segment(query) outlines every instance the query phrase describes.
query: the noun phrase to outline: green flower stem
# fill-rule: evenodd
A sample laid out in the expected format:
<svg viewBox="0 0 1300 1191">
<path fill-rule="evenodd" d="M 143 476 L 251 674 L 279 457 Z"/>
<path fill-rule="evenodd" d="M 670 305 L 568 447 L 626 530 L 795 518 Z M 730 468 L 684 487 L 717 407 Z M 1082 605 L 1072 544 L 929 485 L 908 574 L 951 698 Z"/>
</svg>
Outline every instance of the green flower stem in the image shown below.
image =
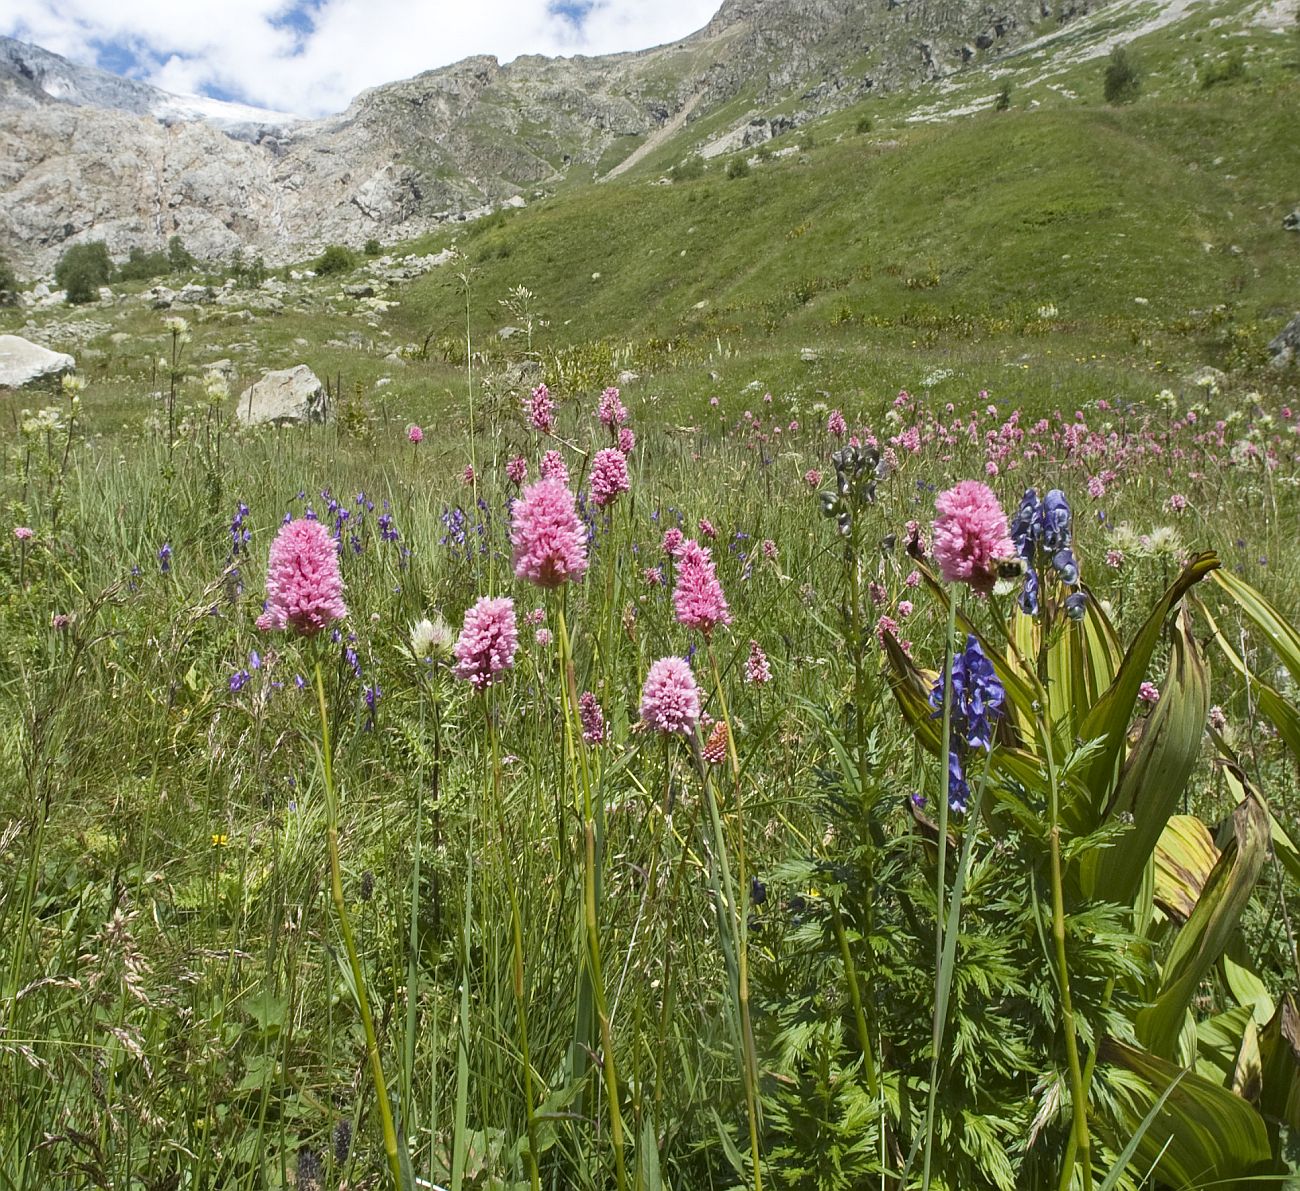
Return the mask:
<svg viewBox="0 0 1300 1191">
<path fill-rule="evenodd" d="M 385 1152 L 395 1188 L 401 1191 L 402 1183 L 396 1134 L 376 1037 L 367 997 L 365 981 L 343 895 L 339 857 L 337 821 L 337 801 L 333 778 L 328 718 L 320 660 L 315 661 L 315 677 L 322 732 L 322 753 L 327 815 L 327 837 L 331 876 L 331 891 L 353 978 L 381 1120 Z"/>
<path fill-rule="evenodd" d="M 575 746 L 574 724 L 578 715 L 578 702 L 572 662 L 572 652 L 562 599 L 558 607 L 559 636 L 566 751 L 571 773 L 574 769 L 575 753 L 581 782 L 584 841 L 584 923 L 587 945 L 587 960 L 601 1036 L 603 1066 L 618 1189 L 624 1191 L 627 1184 L 625 1164 L 623 1130 L 612 1029 L 604 993 L 599 934 L 596 912 L 596 859 L 595 826 L 590 774 L 586 751 Z"/>
<path fill-rule="evenodd" d="M 1090 1189 L 1092 1184 L 1090 1142 L 1087 1118 L 1087 1095 L 1080 1064 L 1066 953 L 1059 815 L 1059 789 L 1052 748 L 1052 730 L 1044 693 L 1040 726 L 1048 773 L 1050 796 L 1050 819 L 1049 832 L 1052 897 L 1052 931 L 1060 984 L 1062 1007 L 1062 1024 L 1064 1029 L 1072 1099 L 1075 1151 L 1063 1166 L 1060 1186 L 1065 1191 L 1070 1187 L 1076 1160 L 1081 1168 L 1084 1188 Z"/>
<path fill-rule="evenodd" d="M 506 874 L 505 883 L 510 903 L 513 951 L 513 987 L 517 1003 L 529 1148 L 527 1162 L 531 1191 L 541 1191 L 537 1158 L 540 1151 L 537 1129 L 528 1034 L 522 925 L 518 899 L 508 862 L 507 835 L 500 791 L 501 773 L 499 742 L 492 712 L 485 695 L 484 706 L 491 756 L 491 777 L 498 828 L 503 849 L 503 870 Z"/>
<path fill-rule="evenodd" d="M 927 1191 L 930 1186 L 935 1114 L 940 1057 L 946 1016 L 946 998 L 940 994 L 944 984 L 944 931 L 946 895 L 946 863 L 949 802 L 949 759 L 951 748 L 952 710 L 952 675 L 958 608 L 958 599 L 954 596 L 948 600 L 948 617 L 945 641 L 945 660 L 942 681 L 943 702 L 938 795 L 938 823 L 935 937 L 936 996 L 932 1034 L 932 1057 L 927 1102 L 923 1165 L 923 1190 Z"/>
<path fill-rule="evenodd" d="M 737 997 L 740 1013 L 742 1056 L 755 1191 L 762 1191 L 761 1158 L 758 1135 L 758 1072 L 750 1012 L 747 951 L 748 899 L 744 828 L 738 755 L 716 654 L 710 640 L 709 655 L 723 722 L 726 726 L 728 754 L 732 772 L 737 829 L 739 902 L 734 888 L 727 888 L 727 897 L 732 913 L 736 916 L 737 950 Z M 724 879 L 727 886 L 731 886 L 723 837 L 714 798 L 710 795 Z"/>
</svg>

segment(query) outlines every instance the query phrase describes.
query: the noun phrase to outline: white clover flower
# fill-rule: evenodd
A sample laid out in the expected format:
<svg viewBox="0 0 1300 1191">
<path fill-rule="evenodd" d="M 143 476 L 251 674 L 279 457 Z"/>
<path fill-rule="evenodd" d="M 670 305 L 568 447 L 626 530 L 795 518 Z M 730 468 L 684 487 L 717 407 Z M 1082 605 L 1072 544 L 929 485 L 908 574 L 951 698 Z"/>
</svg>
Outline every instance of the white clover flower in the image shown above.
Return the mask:
<svg viewBox="0 0 1300 1191">
<path fill-rule="evenodd" d="M 435 614 L 434 619 L 424 618 L 411 626 L 409 639 L 412 655 L 418 659 L 432 658 L 443 659 L 450 657 L 455 639 L 455 634 L 439 614 Z"/>
<path fill-rule="evenodd" d="M 171 316 L 163 320 L 163 327 L 168 333 L 179 336 L 184 335 L 188 332 L 189 326 L 188 322 L 183 318 L 179 316 Z"/>
</svg>

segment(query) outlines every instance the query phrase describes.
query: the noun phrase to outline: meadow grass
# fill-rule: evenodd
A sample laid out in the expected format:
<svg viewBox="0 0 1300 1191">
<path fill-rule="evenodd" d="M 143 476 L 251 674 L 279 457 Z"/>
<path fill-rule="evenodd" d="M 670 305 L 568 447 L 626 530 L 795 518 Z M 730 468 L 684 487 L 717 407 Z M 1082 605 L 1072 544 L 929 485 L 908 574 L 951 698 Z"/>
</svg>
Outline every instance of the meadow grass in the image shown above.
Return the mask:
<svg viewBox="0 0 1300 1191">
<path fill-rule="evenodd" d="M 1197 585 L 1190 630 L 1168 608 L 1137 677 L 1173 694 L 1153 706 L 1132 698 L 1098 745 L 1076 737 L 1061 670 L 1021 677 L 1047 710 L 1014 712 L 965 813 L 947 810 L 939 719 L 908 722 L 906 692 L 945 671 L 951 617 L 966 616 L 1008 662 L 1038 629 L 997 644 L 1008 596 L 947 602 L 906 549 L 929 535 L 937 493 L 960 479 L 986 479 L 1011 513 L 1028 486 L 1066 492 L 1083 580 L 1128 645 L 1188 558 L 1208 549 L 1294 623 L 1299 619 L 1295 372 L 1262 368 L 1263 344 L 1293 301 L 1298 264 L 1279 225 L 1298 151 L 1282 120 L 1296 82 L 1273 59 L 1243 86 L 1180 85 L 1126 109 L 1056 105 L 942 126 L 907 125 L 831 139 L 741 177 L 648 186 L 668 158 L 653 158 L 614 185 L 580 187 L 458 233 L 459 262 L 395 290 L 398 306 L 368 310 L 323 280 L 299 285 L 276 314 L 197 308 L 181 345 L 138 303 L 34 318 L 104 319 L 127 338 L 91 337 L 81 392 L 24 395 L 1 420 L 0 683 L 11 729 L 0 742 L 0 852 L 11 875 L 0 898 L 0 1172 L 6 1185 L 309 1187 L 392 1183 L 359 995 L 366 992 L 403 1184 L 446 1187 L 1066 1187 L 1083 1143 L 1101 1186 L 1184 1185 L 1295 1168 L 1295 1120 L 1278 1107 L 1276 1028 L 1294 986 L 1296 766 L 1282 704 L 1297 700 L 1285 644 L 1212 580 Z M 1238 914 L 1194 954 L 1166 877 L 1113 901 L 1092 882 L 1141 835 L 1144 809 L 1082 829 L 1073 796 L 1104 746 L 1138 758 L 1166 736 L 1179 738 L 1188 773 L 1163 809 L 1178 829 L 1241 857 Z M 506 461 L 522 455 L 533 479 L 546 449 L 561 452 L 582 502 L 591 566 L 583 581 L 546 593 L 514 578 Z M 312 512 L 338 536 L 348 613 L 335 640 L 258 632 L 268 547 L 283 520 Z M 334 425 L 246 432 L 200 383 L 204 362 L 233 358 L 235 387 L 307 357 L 335 393 Z M 514 597 L 522 643 L 507 677 L 483 695 L 410 642 L 412 624 L 442 615 L 454 631 L 481 595 Z M 706 639 L 674 618 L 670 528 L 710 544 L 733 619 Z M 587 504 L 597 394 L 628 370 L 631 490 L 605 513 Z M 644 729 L 638 699 L 651 662 L 688 656 L 710 720 L 694 742 Z M 869 503 L 836 505 L 835 412 L 887 457 Z M 510 367 L 535 363 L 561 401 L 554 436 L 530 429 Z M 1236 823 L 1244 782 L 1277 818 L 1273 854 Z M 519 321 L 520 284 L 533 291 L 533 341 L 496 340 L 496 327 Z M 588 691 L 603 709 L 605 741 L 583 742 L 577 702 Z M 327 776 L 336 788 L 340 899 L 331 895 Z M 1187 1123 L 1185 1095 L 1203 1097 L 1220 1151 Z M 1209 737 L 1184 690 L 1206 695 L 1225 717 Z M 1249 1104 L 1247 1082 L 1251 1037 L 1271 1079 Z M 731 729 L 717 765 L 701 749 L 718 720 Z M 752 641 L 770 661 L 770 683 L 749 682 Z M 171 371 L 179 391 L 174 437 L 166 431 Z M 1176 1046 L 1156 1045 L 1178 1009 Z M 997 769 L 1023 752 L 1038 768 Z"/>
</svg>

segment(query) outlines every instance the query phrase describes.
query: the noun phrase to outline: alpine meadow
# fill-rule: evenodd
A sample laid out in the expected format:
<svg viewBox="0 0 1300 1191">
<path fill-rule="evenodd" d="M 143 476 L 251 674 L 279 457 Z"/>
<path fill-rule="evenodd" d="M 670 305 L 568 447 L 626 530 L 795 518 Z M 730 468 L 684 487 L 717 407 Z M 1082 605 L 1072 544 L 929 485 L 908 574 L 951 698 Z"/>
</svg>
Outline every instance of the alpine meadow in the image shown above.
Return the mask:
<svg viewBox="0 0 1300 1191">
<path fill-rule="evenodd" d="M 178 96 L 3 37 L 0 41 L 0 850 L 0 1188 L 457 1191 L 1160 1191 L 1300 1187 L 1300 20 L 1295 0 L 727 1 L 706 28 L 666 47 L 601 57 L 472 59 L 363 92 L 344 113 L 309 121 Z"/>
</svg>

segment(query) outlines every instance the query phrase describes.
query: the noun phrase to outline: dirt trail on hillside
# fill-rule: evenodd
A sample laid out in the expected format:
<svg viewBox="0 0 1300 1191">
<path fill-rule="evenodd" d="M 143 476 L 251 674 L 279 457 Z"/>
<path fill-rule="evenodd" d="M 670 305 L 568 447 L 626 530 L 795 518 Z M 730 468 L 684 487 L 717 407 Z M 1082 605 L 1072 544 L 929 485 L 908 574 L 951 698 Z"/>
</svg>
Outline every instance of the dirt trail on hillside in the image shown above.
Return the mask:
<svg viewBox="0 0 1300 1191">
<path fill-rule="evenodd" d="M 693 93 L 680 110 L 661 127 L 653 133 L 626 158 L 617 164 L 598 181 L 608 181 L 622 174 L 637 164 L 682 128 L 691 112 L 705 93 L 701 90 Z"/>
</svg>

